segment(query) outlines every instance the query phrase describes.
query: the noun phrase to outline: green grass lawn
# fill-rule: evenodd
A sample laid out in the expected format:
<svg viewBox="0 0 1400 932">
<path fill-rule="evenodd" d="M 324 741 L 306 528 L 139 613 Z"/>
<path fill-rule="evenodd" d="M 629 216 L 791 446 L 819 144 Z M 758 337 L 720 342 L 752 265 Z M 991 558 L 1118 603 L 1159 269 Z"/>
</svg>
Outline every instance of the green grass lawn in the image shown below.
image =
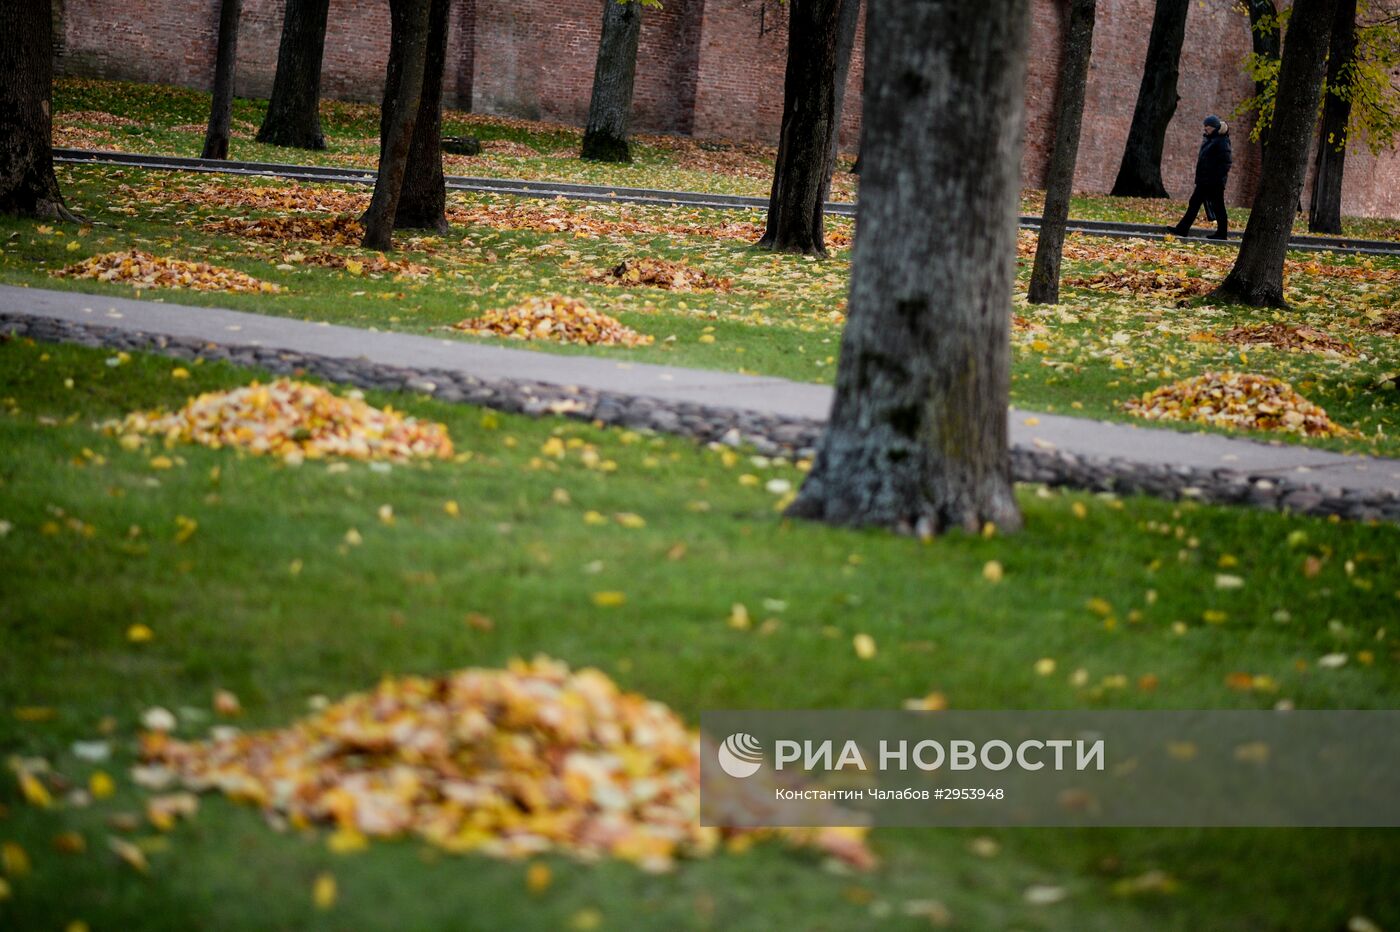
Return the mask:
<svg viewBox="0 0 1400 932">
<path fill-rule="evenodd" d="M 252 239 L 206 229 L 207 223 L 232 219 L 331 218 L 330 207 L 352 216 L 368 200 L 367 190 L 113 169 L 66 167 L 59 172 L 70 202 L 100 224 L 86 230 L 0 217 L 0 282 L 217 306 L 363 327 L 469 338 L 443 327 L 541 294 L 576 297 L 656 340 L 653 345 L 631 349 L 527 344 L 534 348 L 829 382 L 834 375 L 849 276 L 849 248 L 836 248 L 826 260 L 772 254 L 752 247 L 757 235 L 750 215 L 688 209 L 533 201 L 455 193 L 449 197 L 456 223 L 446 236 L 399 237 L 397 257 L 421 264 L 429 274 L 418 279 L 313 266 L 307 258 L 326 252 L 363 261 L 373 256 L 355 247 L 326 247 L 304 241 Z M 1067 244 L 1060 306 L 1029 308 L 1023 298 L 1029 260 L 1021 259 L 1017 312 L 1022 326 L 1014 332 L 1013 403 L 1026 409 L 1126 420 L 1123 402 L 1163 384 L 1211 370 L 1253 371 L 1286 379 L 1357 436 L 1309 439 L 1319 447 L 1398 455 L 1396 371 L 1400 369 L 1400 259 L 1292 255 L 1288 281 L 1293 306 L 1287 313 L 1201 304 L 1189 297 L 1224 276 L 1233 251 L 1196 242 L 1163 244 L 1071 236 Z M 135 292 L 130 285 L 55 277 L 51 273 L 96 254 L 131 249 L 237 269 L 282 288 L 277 295 L 158 289 Z M 679 261 L 732 281 L 728 291 L 680 292 L 594 283 L 587 276 L 639 255 Z M 1220 342 L 1233 327 L 1261 323 L 1307 326 L 1351 344 L 1352 352 L 1338 355 Z M 295 196 L 303 210 L 245 203 L 254 192 Z M 829 226 L 836 236 L 850 237 L 851 223 L 835 217 Z M 1022 234 L 1022 256 L 1033 248 L 1033 234 Z"/>
<path fill-rule="evenodd" d="M 98 766 L 118 779 L 117 795 L 84 808 L 27 806 L 8 772 L 0 780 L 0 842 L 22 846 L 34 870 L 9 876 L 0 928 L 57 929 L 82 919 L 93 929 L 442 928 L 928 928 L 928 900 L 943 904 L 957 929 L 1341 929 L 1356 915 L 1393 929 L 1400 921 L 1392 886 L 1400 861 L 1392 830 L 880 830 L 870 838 L 882 866 L 868 874 L 831 873 L 815 856 L 768 843 L 652 876 L 620 864 L 585 865 L 550 857 L 555 883 L 539 895 L 526 891 L 526 864 L 447 856 L 410 841 L 376 843 L 357 856 L 329 853 L 323 831 L 277 834 L 254 811 L 214 798 L 170 833 L 112 828 L 113 816 L 140 811 L 142 794 L 126 777 L 141 711 L 155 704 L 179 711 L 193 735 L 218 688 L 241 696 L 247 726 L 277 726 L 305 713 L 308 697 L 362 690 L 384 674 L 432 673 L 541 653 L 604 670 L 626 687 L 665 702 L 692 723 L 704 708 L 889 708 L 938 690 L 952 708 L 1267 708 L 1285 699 L 1300 708 L 1394 708 L 1400 696 L 1393 623 L 1400 591 L 1396 528 L 1300 519 L 1253 511 L 1021 489 L 1027 530 L 1010 538 L 955 535 L 926 544 L 881 533 L 853 533 L 781 520 L 766 480 L 801 481 L 800 468 L 557 419 L 527 420 L 405 396 L 369 397 L 446 423 L 466 461 L 339 472 L 198 447 L 128 451 L 93 425 L 136 408 L 176 406 L 197 391 L 244 384 L 257 373 L 221 365 L 193 366 L 181 381 L 171 359 L 9 341 L 0 345 L 0 745 L 5 756 L 44 757 L 63 780 L 83 785 Z M 138 875 L 107 851 L 113 834 L 144 847 L 151 873 Z M 312 880 L 324 870 L 336 876 L 341 898 L 330 912 L 312 907 Z M 562 460 L 541 450 L 555 436 L 587 445 L 617 469 L 589 468 L 577 443 Z M 115 758 L 99 766 L 75 758 L 71 744 L 107 735 Z M 1123 893 L 1150 870 L 1176 882 L 1176 893 Z M 644 528 L 587 524 L 588 511 L 640 514 Z M 1064 901 L 1037 907 L 1022 895 L 1032 884 L 1063 887 Z M 750 606 L 756 625 L 741 632 L 725 623 L 734 602 Z M 86 853 L 60 854 L 52 839 L 71 830 L 86 839 Z M 851 648 L 854 634 L 874 637 L 878 654 L 862 661 Z M 597 608 L 593 592 L 624 591 L 625 605 Z M 1006 567 L 1001 583 L 986 582 L 981 567 L 994 558 Z M 1319 667 L 1317 658 L 1340 651 L 1349 659 L 1339 670 Z M 1216 588 L 1220 571 L 1243 577 L 1242 589 Z M 126 639 L 133 622 L 153 630 L 146 644 Z M 471 611 L 494 619 L 491 632 L 465 623 Z M 1042 657 L 1057 661 L 1051 676 L 1035 672 Z M 376 517 L 386 503 L 397 517 L 392 527 Z M 1260 689 L 1230 688 L 1246 673 Z"/>
</svg>

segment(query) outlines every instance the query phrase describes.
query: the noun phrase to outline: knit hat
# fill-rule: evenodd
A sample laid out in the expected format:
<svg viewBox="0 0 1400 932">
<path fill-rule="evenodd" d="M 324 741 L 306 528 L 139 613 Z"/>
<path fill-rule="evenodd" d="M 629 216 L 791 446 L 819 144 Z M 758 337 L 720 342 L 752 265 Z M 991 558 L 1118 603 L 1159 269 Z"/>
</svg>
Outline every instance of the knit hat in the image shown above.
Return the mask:
<svg viewBox="0 0 1400 932">
<path fill-rule="evenodd" d="M 1214 115 L 1209 115 L 1204 119 L 1203 124 L 1218 129 L 1221 127 L 1221 121 L 1219 117 Z"/>
</svg>

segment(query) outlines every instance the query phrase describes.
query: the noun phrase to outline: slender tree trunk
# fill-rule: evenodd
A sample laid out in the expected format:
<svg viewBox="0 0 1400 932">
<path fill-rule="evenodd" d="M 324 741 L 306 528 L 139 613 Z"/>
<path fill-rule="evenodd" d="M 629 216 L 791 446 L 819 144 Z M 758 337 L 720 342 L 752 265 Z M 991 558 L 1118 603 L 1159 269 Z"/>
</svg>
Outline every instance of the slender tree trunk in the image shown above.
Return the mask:
<svg viewBox="0 0 1400 932">
<path fill-rule="evenodd" d="M 784 108 L 766 229 L 758 246 L 778 251 L 824 256 L 824 207 L 834 166 L 835 140 L 839 129 L 838 76 L 848 73 L 850 52 L 854 42 L 842 42 L 843 24 L 854 21 L 859 0 L 790 0 L 788 47 L 784 92 Z M 846 63 L 838 61 L 844 48 Z"/>
<path fill-rule="evenodd" d="M 1251 41 L 1252 51 L 1256 56 L 1278 60 L 1281 52 L 1281 37 L 1278 18 L 1278 12 L 1274 0 L 1245 0 L 1250 20 Z M 1264 127 L 1259 134 L 1259 142 L 1262 156 L 1267 153 L 1268 143 L 1268 127 Z M 1255 97 L 1262 96 L 1266 88 L 1266 82 L 1255 81 Z"/>
<path fill-rule="evenodd" d="M 638 45 L 641 30 L 642 8 L 640 0 L 604 0 L 603 24 L 596 63 L 587 125 L 582 144 L 581 158 L 609 162 L 631 162 L 628 131 L 634 88 Z"/>
<path fill-rule="evenodd" d="M 1256 306 L 1285 306 L 1283 287 L 1283 266 L 1299 196 L 1305 179 L 1308 153 L 1324 75 L 1335 0 L 1295 0 L 1283 49 L 1271 135 L 1269 161 L 1254 202 L 1235 266 L 1212 296 Z"/>
<path fill-rule="evenodd" d="M 377 178 L 371 203 L 364 216 L 365 233 L 362 246 L 383 251 L 389 249 L 411 145 L 420 107 L 427 53 L 430 0 L 390 0 L 392 29 L 400 38 L 391 37 L 391 48 L 397 44 L 401 52 L 394 97 L 386 99 L 381 119 L 381 150 Z"/>
<path fill-rule="evenodd" d="M 1056 132 L 1047 179 L 1046 198 L 1028 292 L 1028 301 L 1039 304 L 1058 304 L 1060 270 L 1066 225 L 1069 215 L 1096 12 L 1096 0 L 1070 0 L 1064 55 L 1055 121 Z"/>
<path fill-rule="evenodd" d="M 1010 477 L 1008 447 L 1009 327 L 1014 267 L 1028 11 L 1028 0 L 921 0 L 872 0 L 867 32 L 864 164 L 849 304 L 831 416 L 814 465 L 788 515 L 848 526 L 882 526 L 923 535 L 951 528 L 979 529 L 987 521 L 1009 531 L 1021 524 Z"/>
<path fill-rule="evenodd" d="M 1309 231 L 1315 233 L 1342 234 L 1341 205 L 1348 130 L 1353 105 L 1345 90 L 1351 78 L 1350 69 L 1355 65 L 1357 0 L 1336 0 L 1329 48 L 1324 105 L 1316 156 L 1316 164 L 1309 213 Z"/>
<path fill-rule="evenodd" d="M 326 147 L 319 116 L 319 105 L 322 64 L 330 0 L 287 0 L 275 77 L 267 112 L 257 135 L 257 141 L 274 145 L 319 150 Z"/>
<path fill-rule="evenodd" d="M 429 229 L 443 234 L 449 229 L 445 215 L 446 193 L 442 157 L 442 96 L 451 0 L 430 0 L 430 10 L 426 56 L 421 97 L 395 220 L 395 229 Z"/>
<path fill-rule="evenodd" d="M 44 0 L 5 3 L 0 9 L 0 85 L 0 213 L 69 221 L 80 219 L 67 210 L 54 173 L 51 143 L 52 35 L 53 24 L 51 4 Z"/>
<path fill-rule="evenodd" d="M 1179 64 L 1190 0 L 1157 0 L 1151 30 L 1143 74 L 1122 161 L 1110 195 L 1117 196 L 1164 198 L 1168 196 L 1161 177 L 1161 164 L 1166 132 L 1179 100 L 1178 87 Z"/>
<path fill-rule="evenodd" d="M 836 55 L 835 100 L 832 129 L 830 135 L 830 168 L 827 178 L 827 193 L 823 195 L 824 201 L 829 191 L 830 179 L 834 171 L 839 151 L 840 131 L 844 114 L 846 91 L 860 16 L 861 0 L 843 0 L 838 25 L 838 42 Z"/>
<path fill-rule="evenodd" d="M 206 159 L 224 159 L 228 156 L 239 22 L 241 15 L 242 0 L 221 0 L 215 69 L 210 114 L 202 155 Z"/>
</svg>

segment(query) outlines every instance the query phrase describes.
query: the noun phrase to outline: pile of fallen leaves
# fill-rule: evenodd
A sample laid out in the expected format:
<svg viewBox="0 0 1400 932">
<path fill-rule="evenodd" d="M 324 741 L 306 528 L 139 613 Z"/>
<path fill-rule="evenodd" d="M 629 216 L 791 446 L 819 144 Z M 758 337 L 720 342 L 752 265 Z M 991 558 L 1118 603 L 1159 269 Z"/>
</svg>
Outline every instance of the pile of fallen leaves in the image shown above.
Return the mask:
<svg viewBox="0 0 1400 932">
<path fill-rule="evenodd" d="M 1388 310 L 1369 313 L 1361 321 L 1361 326 L 1368 331 L 1386 336 L 1400 336 L 1400 310 Z"/>
<path fill-rule="evenodd" d="M 230 124 L 230 135 L 236 138 L 255 138 L 258 127 L 249 121 L 240 119 L 233 119 Z M 202 135 L 206 133 L 208 128 L 207 123 L 189 123 L 173 125 L 170 129 L 177 132 L 196 133 Z"/>
<path fill-rule="evenodd" d="M 137 249 L 98 255 L 51 273 L 60 277 L 84 278 L 127 284 L 139 289 L 159 287 L 170 288 L 185 288 L 204 291 L 276 293 L 281 289 L 278 285 L 262 281 L 239 271 L 207 264 L 151 255 Z"/>
<path fill-rule="evenodd" d="M 732 285 L 729 279 L 715 277 L 704 271 L 681 262 L 645 257 L 623 260 L 606 271 L 595 271 L 586 276 L 590 282 L 630 286 L 650 286 L 672 291 L 685 292 L 704 290 L 728 291 Z"/>
<path fill-rule="evenodd" d="M 1105 271 L 1088 276 L 1066 278 L 1061 282 L 1064 286 L 1083 288 L 1093 291 L 1105 291 L 1124 292 L 1135 295 L 1179 299 L 1194 297 L 1208 293 L 1215 288 L 1216 282 L 1197 276 L 1191 276 L 1169 268 L 1136 267 L 1128 269 Z"/>
<path fill-rule="evenodd" d="M 640 334 L 610 316 L 596 311 L 582 301 L 556 296 L 545 298 L 532 298 L 505 310 L 489 311 L 479 317 L 466 319 L 453 325 L 453 329 L 480 336 L 498 336 L 526 340 L 547 340 L 576 344 L 632 347 L 651 344 L 653 337 Z"/>
<path fill-rule="evenodd" d="M 1284 432 L 1304 436 L 1351 436 L 1351 431 L 1333 422 L 1323 409 L 1295 392 L 1289 383 L 1264 375 L 1230 372 L 1209 372 L 1147 392 L 1123 405 L 1128 412 L 1145 419 L 1193 422 L 1235 429 Z"/>
<path fill-rule="evenodd" d="M 668 221 L 664 222 L 635 216 L 627 206 L 607 205 L 583 205 L 573 208 L 557 205 L 542 207 L 512 202 L 451 206 L 446 215 L 452 223 L 551 233 L 570 233 L 582 237 L 649 235 L 691 236 L 757 242 L 765 232 L 763 224 L 739 220 L 720 222 L 704 218 L 696 212 L 667 211 Z M 829 222 L 825 234 L 826 245 L 832 249 L 851 245 L 851 224 Z"/>
<path fill-rule="evenodd" d="M 194 205 L 205 207 L 246 209 L 281 212 L 317 212 L 358 215 L 368 207 L 370 198 L 366 195 L 327 187 L 314 187 L 295 183 L 285 186 L 258 185 L 234 186 L 211 183 L 178 192 L 180 199 Z"/>
<path fill-rule="evenodd" d="M 1240 345 L 1265 345 L 1285 349 L 1354 355 L 1356 350 L 1351 343 L 1311 327 L 1275 323 L 1240 326 L 1231 329 L 1220 336 L 1222 342 Z"/>
<path fill-rule="evenodd" d="M 82 111 L 62 111 L 54 113 L 53 120 L 55 127 L 66 127 L 81 123 L 121 128 L 129 127 L 138 125 L 134 119 L 103 111 L 86 110 Z"/>
<path fill-rule="evenodd" d="M 558 851 L 589 860 L 610 856 L 656 872 L 670 868 L 678 857 L 703 857 L 716 851 L 722 832 L 699 825 L 699 739 L 668 706 L 623 690 L 596 668 L 572 671 L 562 662 L 540 657 L 531 662 L 512 661 L 505 670 L 469 668 L 438 678 L 410 677 L 383 680 L 372 692 L 353 694 L 284 729 L 227 736 L 188 744 L 159 731 L 142 735 L 143 756 L 195 791 L 216 791 L 256 805 L 290 825 L 334 824 L 330 845 L 346 851 L 364 845 L 370 837 L 418 837 L 447 851 L 513 858 Z M 816 847 L 860 867 L 874 864 L 859 829 L 781 831 L 793 842 Z"/>
<path fill-rule="evenodd" d="M 405 259 L 392 259 L 380 253 L 369 253 L 358 257 L 328 252 L 305 254 L 294 252 L 285 254 L 281 257 L 284 263 L 305 265 L 346 271 L 353 275 L 397 275 L 415 278 L 424 278 L 432 275 L 433 268 Z"/>
<path fill-rule="evenodd" d="M 287 217 L 248 219 L 240 218 L 225 218 L 206 222 L 202 227 L 208 232 L 233 235 L 247 238 L 277 241 L 310 241 L 326 245 L 357 245 L 363 240 L 364 230 L 356 218 L 349 216 L 339 216 L 328 218 L 291 216 Z"/>
<path fill-rule="evenodd" d="M 448 458 L 454 451 L 445 425 L 404 416 L 390 408 L 378 409 L 355 397 L 340 397 L 318 386 L 281 378 L 270 384 L 254 383 L 236 390 L 206 393 L 189 400 L 181 410 L 171 413 L 141 411 L 103 425 L 107 432 L 134 439 L 132 446 L 138 445 L 143 435 L 161 436 L 167 443 L 192 442 L 215 448 L 234 446 L 256 454 L 278 455 L 293 462 L 330 457 L 346 457 L 359 460 L 407 460 L 415 458 Z"/>
</svg>

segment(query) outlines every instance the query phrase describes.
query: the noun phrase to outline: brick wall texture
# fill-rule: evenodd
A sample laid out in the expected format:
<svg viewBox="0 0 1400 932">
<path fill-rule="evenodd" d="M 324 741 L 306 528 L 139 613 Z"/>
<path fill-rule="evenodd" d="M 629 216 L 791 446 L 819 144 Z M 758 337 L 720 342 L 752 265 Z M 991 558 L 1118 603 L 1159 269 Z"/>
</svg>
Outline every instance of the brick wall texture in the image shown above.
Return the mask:
<svg viewBox="0 0 1400 932">
<path fill-rule="evenodd" d="M 776 0 L 665 0 L 664 9 L 645 11 L 633 116 L 635 129 L 708 138 L 776 142 L 781 113 L 787 25 L 783 5 Z M 445 93 L 450 107 L 583 125 L 585 123 L 604 0 L 453 0 Z M 57 44 L 59 72 L 206 88 L 211 80 L 219 0 L 126 0 L 121 17 L 112 16 L 108 0 L 59 0 L 62 22 Z M 1184 198 L 1190 190 L 1201 119 L 1210 112 L 1226 118 L 1253 90 L 1241 67 L 1249 46 L 1248 19 L 1233 0 L 1200 0 L 1190 6 L 1179 86 L 1181 100 L 1168 132 L 1162 173 L 1169 193 Z M 1114 181 L 1136 98 L 1152 15 L 1153 0 L 1099 0 L 1076 181 L 1081 192 L 1107 192 Z M 370 101 L 379 99 L 388 44 L 387 0 L 331 0 L 322 89 L 326 97 Z M 1049 156 L 1067 0 L 1033 0 L 1023 175 L 1029 186 L 1041 185 Z M 272 84 L 285 0 L 244 0 L 239 43 L 237 94 L 266 97 Z M 1358 144 L 1348 151 L 1343 210 L 1351 215 L 1400 216 L 1400 155 L 1392 151 L 1375 157 Z M 1233 125 L 1235 165 L 1227 195 L 1232 204 L 1247 203 L 1259 183 L 1259 148 L 1248 141 L 1248 120 Z M 850 152 L 859 142 L 863 40 L 857 39 L 840 142 Z"/>
</svg>

